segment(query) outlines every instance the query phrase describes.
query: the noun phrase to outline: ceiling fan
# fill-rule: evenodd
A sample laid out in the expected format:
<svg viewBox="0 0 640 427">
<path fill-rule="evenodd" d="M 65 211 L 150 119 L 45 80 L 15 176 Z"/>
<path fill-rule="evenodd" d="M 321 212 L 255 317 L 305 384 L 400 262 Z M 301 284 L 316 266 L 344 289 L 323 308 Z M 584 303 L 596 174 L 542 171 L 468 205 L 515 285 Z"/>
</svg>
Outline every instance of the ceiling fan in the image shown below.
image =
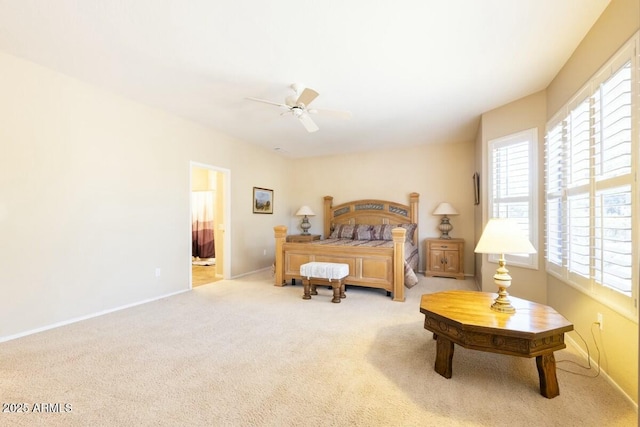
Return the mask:
<svg viewBox="0 0 640 427">
<path fill-rule="evenodd" d="M 314 132 L 320 129 L 312 119 L 309 114 L 315 114 L 330 115 L 334 117 L 345 119 L 351 118 L 351 113 L 347 111 L 320 109 L 312 109 L 308 108 L 309 104 L 319 96 L 319 93 L 312 89 L 307 88 L 300 84 L 294 82 L 291 86 L 295 94 L 285 97 L 285 104 L 262 99 L 250 97 L 245 99 L 269 104 L 277 106 L 286 110 L 280 115 L 290 114 L 299 120 L 308 132 Z"/>
</svg>

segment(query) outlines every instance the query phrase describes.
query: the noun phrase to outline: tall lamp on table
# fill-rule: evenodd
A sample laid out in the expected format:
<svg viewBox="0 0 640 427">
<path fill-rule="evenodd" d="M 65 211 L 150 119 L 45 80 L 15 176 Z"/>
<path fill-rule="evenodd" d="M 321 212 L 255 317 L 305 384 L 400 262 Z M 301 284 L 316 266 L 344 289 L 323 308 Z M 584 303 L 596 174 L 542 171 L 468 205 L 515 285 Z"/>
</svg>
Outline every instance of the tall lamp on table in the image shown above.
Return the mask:
<svg viewBox="0 0 640 427">
<path fill-rule="evenodd" d="M 486 225 L 474 252 L 488 254 L 499 254 L 500 258 L 498 261 L 499 266 L 494 275 L 494 282 L 498 287 L 498 296 L 491 305 L 491 309 L 499 312 L 508 313 L 515 313 L 515 308 L 511 305 L 508 295 L 507 289 L 511 284 L 512 279 L 506 267 L 505 254 L 531 254 L 536 253 L 536 250 L 515 220 L 502 218 L 492 218 Z"/>
<path fill-rule="evenodd" d="M 310 235 L 308 230 L 311 228 L 311 224 L 309 223 L 308 216 L 316 216 L 309 206 L 304 205 L 296 212 L 295 216 L 303 216 L 303 218 L 300 226 L 302 230 L 302 235 Z"/>
<path fill-rule="evenodd" d="M 440 239 L 451 239 L 449 233 L 454 227 L 450 224 L 448 216 L 458 215 L 459 214 L 455 208 L 448 203 L 444 202 L 439 204 L 435 210 L 434 209 L 433 215 L 442 215 L 441 223 L 439 224 L 438 228 L 441 232 Z"/>
</svg>

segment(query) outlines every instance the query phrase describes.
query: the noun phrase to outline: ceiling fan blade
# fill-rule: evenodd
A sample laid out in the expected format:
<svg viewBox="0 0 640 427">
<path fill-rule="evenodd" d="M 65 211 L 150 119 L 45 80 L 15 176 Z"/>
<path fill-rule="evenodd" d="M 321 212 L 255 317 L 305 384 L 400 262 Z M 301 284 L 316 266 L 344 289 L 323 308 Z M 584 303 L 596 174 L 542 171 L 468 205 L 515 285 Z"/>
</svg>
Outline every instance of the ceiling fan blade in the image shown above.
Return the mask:
<svg viewBox="0 0 640 427">
<path fill-rule="evenodd" d="M 248 97 L 245 99 L 259 102 L 273 105 L 288 109 L 290 108 L 290 107 L 284 104 L 258 98 Z"/>
<path fill-rule="evenodd" d="M 327 109 L 309 109 L 308 112 L 312 114 L 319 114 L 325 116 L 330 116 L 341 119 L 352 119 L 352 113 L 348 111 L 337 110 Z"/>
<path fill-rule="evenodd" d="M 296 116 L 310 134 L 311 133 L 319 130 L 319 128 L 311 118 L 306 114 L 301 114 L 303 115 Z"/>
<path fill-rule="evenodd" d="M 319 96 L 318 92 L 308 88 L 305 88 L 302 92 L 298 98 L 296 102 L 296 105 L 303 104 L 307 107 L 315 98 Z"/>
</svg>

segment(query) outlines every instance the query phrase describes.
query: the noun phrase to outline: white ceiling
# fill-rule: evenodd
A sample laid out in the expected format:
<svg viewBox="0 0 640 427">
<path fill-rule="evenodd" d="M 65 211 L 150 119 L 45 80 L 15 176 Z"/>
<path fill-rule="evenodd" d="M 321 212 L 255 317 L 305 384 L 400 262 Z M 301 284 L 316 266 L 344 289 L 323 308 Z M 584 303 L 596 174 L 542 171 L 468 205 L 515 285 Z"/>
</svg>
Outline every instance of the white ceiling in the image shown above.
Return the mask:
<svg viewBox="0 0 640 427">
<path fill-rule="evenodd" d="M 383 148 L 473 140 L 482 113 L 546 88 L 606 6 L 609 0 L 326 0 L 322 1 L 302 0 L 0 0 L 0 50 L 29 60 L 207 125 L 237 139 L 275 149 L 291 157 L 315 156 Z M 296 81 L 321 93 L 311 106 L 352 111 L 352 120 L 313 116 L 321 130 L 309 134 L 293 116 L 281 116 L 278 107 L 245 100 L 252 96 L 282 103 Z"/>
</svg>

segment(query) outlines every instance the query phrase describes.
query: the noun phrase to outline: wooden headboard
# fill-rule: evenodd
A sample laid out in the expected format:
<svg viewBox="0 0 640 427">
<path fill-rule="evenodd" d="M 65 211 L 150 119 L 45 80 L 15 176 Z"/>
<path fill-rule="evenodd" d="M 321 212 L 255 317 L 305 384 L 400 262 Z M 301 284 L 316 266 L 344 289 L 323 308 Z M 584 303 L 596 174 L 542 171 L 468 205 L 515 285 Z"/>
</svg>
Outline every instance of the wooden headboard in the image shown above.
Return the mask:
<svg viewBox="0 0 640 427">
<path fill-rule="evenodd" d="M 324 196 L 324 237 L 327 239 L 337 224 L 369 224 L 373 225 L 382 224 L 396 224 L 413 223 L 418 224 L 418 216 L 419 194 L 414 192 L 409 194 L 409 205 L 389 201 L 370 199 L 357 200 L 333 206 L 333 196 Z M 418 237 L 418 229 L 417 227 L 413 237 L 413 243 L 417 245 Z"/>
</svg>

